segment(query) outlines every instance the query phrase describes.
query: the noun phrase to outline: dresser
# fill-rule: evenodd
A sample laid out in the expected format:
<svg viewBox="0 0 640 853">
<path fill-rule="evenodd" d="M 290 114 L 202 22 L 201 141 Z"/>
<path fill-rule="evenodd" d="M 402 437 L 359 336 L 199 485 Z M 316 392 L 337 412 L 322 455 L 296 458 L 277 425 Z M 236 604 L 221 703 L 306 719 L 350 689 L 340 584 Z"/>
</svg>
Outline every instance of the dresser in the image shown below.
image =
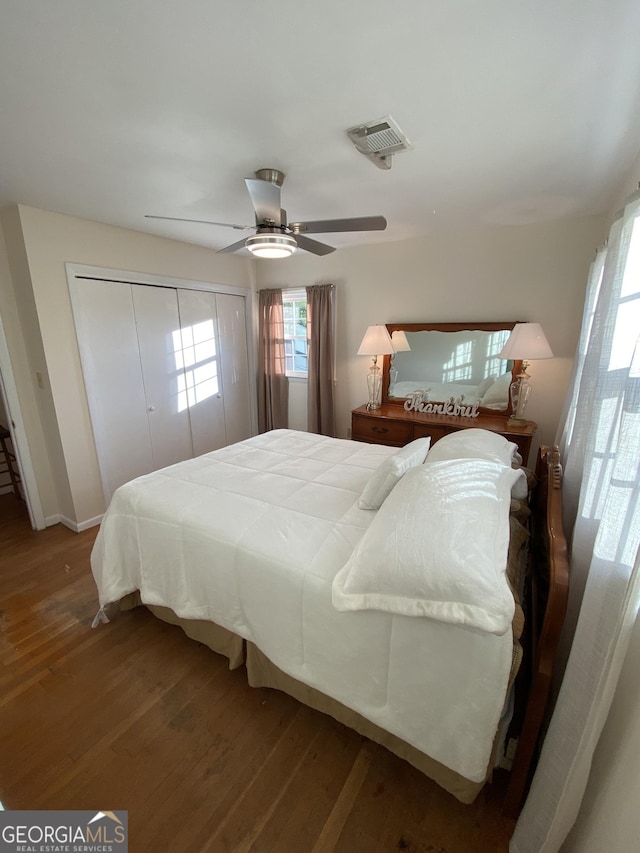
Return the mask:
<svg viewBox="0 0 640 853">
<path fill-rule="evenodd" d="M 379 408 L 370 411 L 365 404 L 352 411 L 352 440 L 400 447 L 417 438 L 429 436 L 433 444 L 444 436 L 461 429 L 472 428 L 482 428 L 498 433 L 510 441 L 516 443 L 525 465 L 528 463 L 533 436 L 538 426 L 532 421 L 527 421 L 523 427 L 507 427 L 507 417 L 481 413 L 477 418 L 430 414 L 405 410 L 402 405 L 384 404 Z"/>
</svg>

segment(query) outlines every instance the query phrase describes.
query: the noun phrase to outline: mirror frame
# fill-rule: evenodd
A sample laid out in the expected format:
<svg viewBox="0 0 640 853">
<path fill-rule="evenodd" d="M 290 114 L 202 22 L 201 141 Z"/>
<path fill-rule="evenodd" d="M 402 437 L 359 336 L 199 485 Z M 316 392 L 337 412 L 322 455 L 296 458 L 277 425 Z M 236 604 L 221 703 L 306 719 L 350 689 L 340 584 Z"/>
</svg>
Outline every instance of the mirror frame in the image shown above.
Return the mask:
<svg viewBox="0 0 640 853">
<path fill-rule="evenodd" d="M 518 321 L 504 321 L 500 322 L 466 322 L 431 323 L 411 322 L 387 323 L 386 327 L 390 336 L 396 331 L 414 332 L 425 331 L 455 332 L 464 331 L 498 331 L 506 329 L 512 330 Z M 383 355 L 382 387 L 382 404 L 395 405 L 403 406 L 406 398 L 389 397 L 390 355 Z M 506 409 L 498 410 L 480 407 L 479 413 L 496 417 L 510 418 L 512 411 L 510 399 Z M 514 360 L 512 370 L 512 376 L 515 380 L 516 375 L 521 372 L 522 360 Z"/>
</svg>

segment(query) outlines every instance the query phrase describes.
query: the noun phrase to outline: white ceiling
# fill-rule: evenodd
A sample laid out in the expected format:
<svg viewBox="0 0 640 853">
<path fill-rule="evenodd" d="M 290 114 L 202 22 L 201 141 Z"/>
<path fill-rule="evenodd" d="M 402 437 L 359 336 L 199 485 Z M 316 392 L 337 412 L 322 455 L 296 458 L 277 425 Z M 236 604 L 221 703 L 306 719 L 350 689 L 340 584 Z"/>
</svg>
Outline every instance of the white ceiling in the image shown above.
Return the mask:
<svg viewBox="0 0 640 853">
<path fill-rule="evenodd" d="M 228 228 L 145 220 L 145 213 L 252 224 L 254 214 L 243 180 L 260 167 L 278 168 L 287 174 L 281 198 L 291 221 L 382 214 L 390 223 L 385 233 L 317 236 L 336 247 L 416 237 L 444 229 L 538 221 L 607 211 L 640 147 L 640 1 L 629 0 L 322 0 L 0 0 L 0 206 L 20 203 L 219 248 L 242 236 Z M 391 171 L 381 171 L 352 147 L 345 134 L 347 127 L 391 114 L 415 148 L 394 157 Z"/>
</svg>

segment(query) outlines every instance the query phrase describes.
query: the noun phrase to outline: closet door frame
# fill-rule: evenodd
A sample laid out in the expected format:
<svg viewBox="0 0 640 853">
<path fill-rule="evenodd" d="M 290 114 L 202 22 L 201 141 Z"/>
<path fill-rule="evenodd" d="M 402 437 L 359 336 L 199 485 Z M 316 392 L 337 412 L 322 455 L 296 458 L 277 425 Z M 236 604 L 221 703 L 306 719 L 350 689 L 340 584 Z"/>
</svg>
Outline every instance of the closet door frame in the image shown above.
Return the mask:
<svg viewBox="0 0 640 853">
<path fill-rule="evenodd" d="M 257 434 L 258 426 L 256 393 L 252 390 L 253 380 L 256 375 L 255 360 L 256 346 L 252 291 L 248 288 L 144 273 L 67 262 L 65 266 L 68 284 L 71 293 L 72 282 L 85 281 L 90 285 L 91 280 L 136 285 L 146 285 L 169 288 L 175 290 L 184 289 L 236 295 L 244 298 L 247 339 L 247 352 L 250 387 L 249 404 L 250 404 L 251 434 Z"/>
</svg>

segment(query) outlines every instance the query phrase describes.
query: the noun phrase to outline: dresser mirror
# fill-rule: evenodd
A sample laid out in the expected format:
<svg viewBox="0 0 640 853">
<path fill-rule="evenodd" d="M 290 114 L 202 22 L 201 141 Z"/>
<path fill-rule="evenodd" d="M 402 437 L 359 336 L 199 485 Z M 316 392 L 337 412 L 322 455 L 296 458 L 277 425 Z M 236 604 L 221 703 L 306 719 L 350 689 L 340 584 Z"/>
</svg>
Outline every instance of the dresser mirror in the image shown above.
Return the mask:
<svg viewBox="0 0 640 853">
<path fill-rule="evenodd" d="M 385 325 L 395 345 L 403 348 L 391 356 L 385 354 L 383 362 L 383 403 L 403 405 L 407 399 L 417 399 L 427 402 L 461 401 L 465 405 L 477 405 L 479 412 L 510 415 L 509 385 L 521 368 L 521 361 L 499 359 L 498 355 L 517 321 L 489 323 L 394 323 Z"/>
</svg>

